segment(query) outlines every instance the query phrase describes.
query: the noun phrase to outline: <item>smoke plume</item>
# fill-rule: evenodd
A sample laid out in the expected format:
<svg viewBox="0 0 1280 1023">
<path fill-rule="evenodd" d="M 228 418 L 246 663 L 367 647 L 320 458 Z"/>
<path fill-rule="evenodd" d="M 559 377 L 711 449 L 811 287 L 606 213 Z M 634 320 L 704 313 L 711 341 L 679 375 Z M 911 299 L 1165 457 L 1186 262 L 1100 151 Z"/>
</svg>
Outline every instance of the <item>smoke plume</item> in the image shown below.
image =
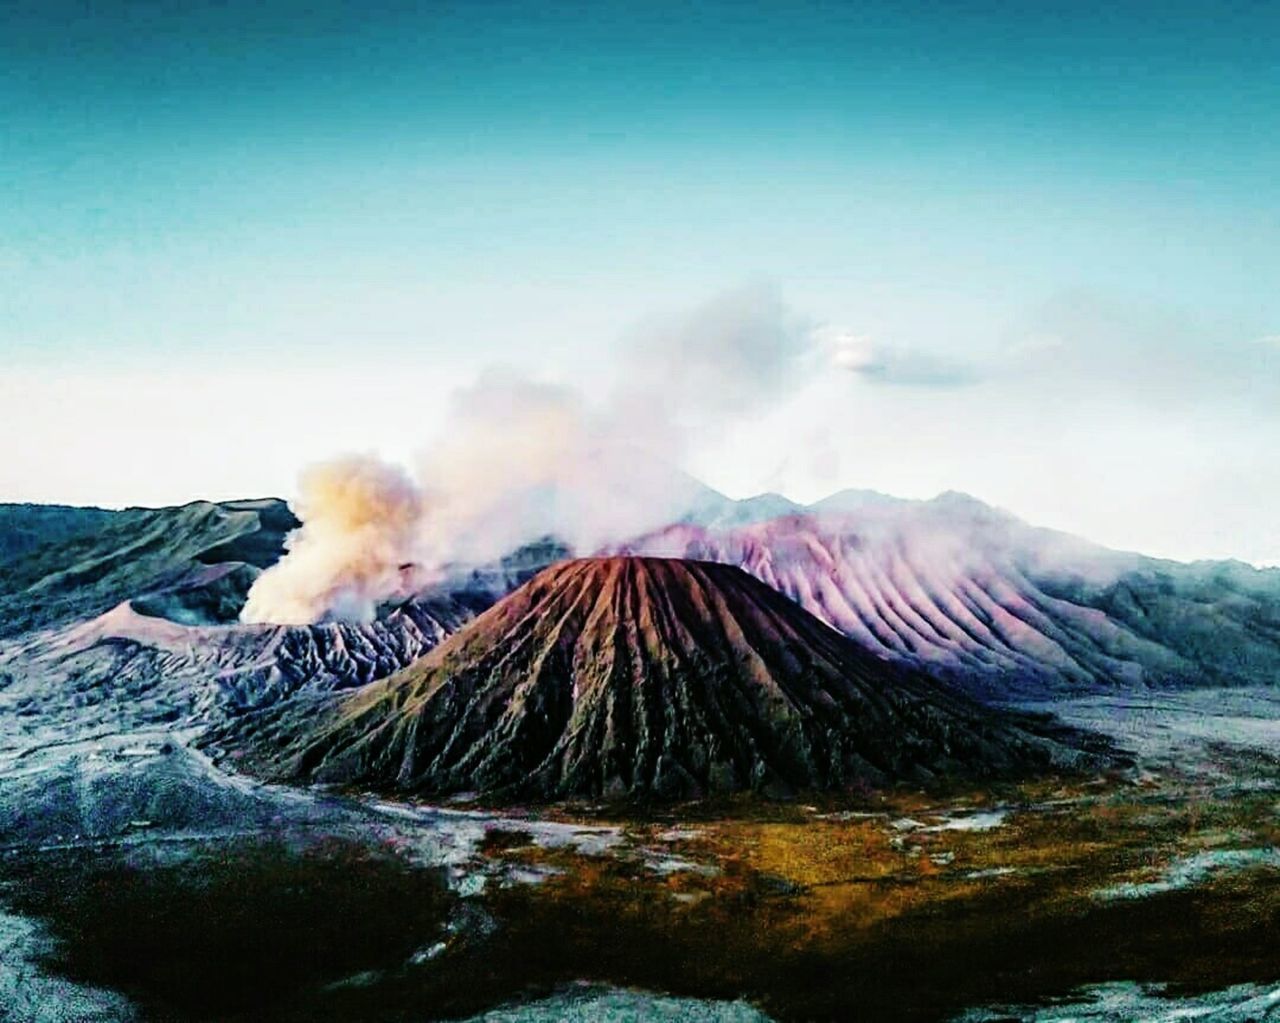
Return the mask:
<svg viewBox="0 0 1280 1023">
<path fill-rule="evenodd" d="M 454 395 L 437 444 L 422 454 L 413 477 L 372 457 L 345 457 L 307 470 L 294 508 L 304 525 L 291 537 L 287 556 L 257 579 L 241 618 L 247 621 L 297 623 L 333 618 L 369 620 L 379 604 L 440 578 L 452 566 L 486 562 L 538 537 L 552 534 L 584 554 L 663 526 L 721 498 L 678 468 L 693 442 L 713 439 L 742 419 L 764 413 L 818 367 L 810 325 L 790 311 L 771 287 L 751 287 L 726 294 L 684 316 L 655 319 L 627 337 L 617 369 L 617 382 L 602 400 L 591 401 L 572 388 L 534 381 L 511 372 L 491 371 Z"/>
<path fill-rule="evenodd" d="M 287 556 L 256 579 L 241 615 L 243 621 L 302 625 L 328 618 L 363 621 L 373 618 L 378 602 L 411 591 L 426 581 L 418 556 L 419 534 L 424 517 L 422 492 L 403 471 L 371 456 L 348 455 L 304 470 L 294 508 L 303 525 L 287 537 Z"/>
</svg>

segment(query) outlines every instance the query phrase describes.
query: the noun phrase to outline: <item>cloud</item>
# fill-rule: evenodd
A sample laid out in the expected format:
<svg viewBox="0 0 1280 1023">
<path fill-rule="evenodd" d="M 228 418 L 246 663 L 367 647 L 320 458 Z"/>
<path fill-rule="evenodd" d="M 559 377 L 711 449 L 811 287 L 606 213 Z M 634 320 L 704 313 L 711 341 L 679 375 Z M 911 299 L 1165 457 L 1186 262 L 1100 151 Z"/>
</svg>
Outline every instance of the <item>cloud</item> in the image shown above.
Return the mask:
<svg viewBox="0 0 1280 1023">
<path fill-rule="evenodd" d="M 955 360 L 915 350 L 893 348 L 877 341 L 871 337 L 841 328 L 825 327 L 813 332 L 817 343 L 827 352 L 831 365 L 840 370 L 853 374 L 870 383 L 931 388 L 955 388 L 978 382 L 979 376 L 975 368 Z"/>
<path fill-rule="evenodd" d="M 682 314 L 651 318 L 625 337 L 614 392 L 605 402 L 613 415 L 644 421 L 667 432 L 669 445 L 684 448 L 691 437 L 704 438 L 707 432 L 718 432 L 792 391 L 814 370 L 810 356 L 813 349 L 812 323 L 789 308 L 773 285 L 759 284 L 737 288 Z"/>
<path fill-rule="evenodd" d="M 1234 556 L 1256 561 L 1275 556 L 1278 533 L 1268 513 L 1280 495 L 1280 465 L 1273 455 L 1280 443 L 1280 344 L 1250 343 L 1265 332 L 1239 318 L 1149 304 L 1128 296 L 1072 291 L 1029 311 L 1014 321 L 982 367 L 980 388 L 940 391 L 865 387 L 858 403 L 840 411 L 844 435 L 841 466 L 858 484 L 898 494 L 923 496 L 945 488 L 967 490 L 1033 521 L 1078 533 L 1112 546 L 1177 558 Z M 835 400 L 815 415 L 835 416 Z M 897 436 L 903 422 L 912 424 L 908 434 Z"/>
<path fill-rule="evenodd" d="M 1063 413 L 1085 401 L 1094 406 L 1109 405 L 1117 412 L 1132 413 L 1142 406 L 1144 415 L 1162 419 L 1175 407 L 1183 420 L 1193 408 L 1219 421 L 1245 414 L 1270 420 L 1280 394 L 1280 336 L 1252 336 L 1243 323 L 1227 318 L 1212 318 L 1182 309 L 1154 306 L 1127 297 L 1076 290 L 1057 297 L 1028 314 L 1019 324 L 998 371 L 1025 393 L 1048 399 Z"/>
</svg>

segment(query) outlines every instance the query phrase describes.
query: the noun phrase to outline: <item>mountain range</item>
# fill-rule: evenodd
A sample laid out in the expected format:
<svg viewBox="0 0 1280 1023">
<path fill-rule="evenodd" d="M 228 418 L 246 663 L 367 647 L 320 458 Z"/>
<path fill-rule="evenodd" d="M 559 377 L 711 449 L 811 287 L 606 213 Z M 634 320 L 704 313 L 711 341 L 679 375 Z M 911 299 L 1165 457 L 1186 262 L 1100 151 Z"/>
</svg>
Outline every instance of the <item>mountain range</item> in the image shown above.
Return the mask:
<svg viewBox="0 0 1280 1023">
<path fill-rule="evenodd" d="M 1280 571 L 1227 562 L 1178 563 L 1114 551 L 1024 522 L 962 494 L 946 494 L 929 501 L 904 501 L 869 491 L 846 491 L 806 508 L 775 494 L 735 502 L 703 487 L 693 510 L 668 527 L 612 545 L 605 553 L 679 557 L 736 565 L 785 595 L 880 659 L 916 669 L 989 702 L 1128 688 L 1268 683 L 1280 676 Z M 11 537 L 0 560 L 0 638 L 11 637 L 0 655 L 0 670 L 23 675 L 23 663 L 76 659 L 80 677 L 118 670 L 122 649 L 144 662 L 162 657 L 199 677 L 213 673 L 221 701 L 249 708 L 309 686 L 323 690 L 361 685 L 401 669 L 543 568 L 578 553 L 548 536 L 487 564 L 456 566 L 443 584 L 386 608 L 372 624 L 328 623 L 299 627 L 240 626 L 235 619 L 254 578 L 283 554 L 285 535 L 298 524 L 284 502 L 269 499 L 115 511 L 0 504 L 0 534 Z M 107 615 L 91 630 L 79 624 Z M 106 643 L 110 658 L 93 654 Z"/>
</svg>

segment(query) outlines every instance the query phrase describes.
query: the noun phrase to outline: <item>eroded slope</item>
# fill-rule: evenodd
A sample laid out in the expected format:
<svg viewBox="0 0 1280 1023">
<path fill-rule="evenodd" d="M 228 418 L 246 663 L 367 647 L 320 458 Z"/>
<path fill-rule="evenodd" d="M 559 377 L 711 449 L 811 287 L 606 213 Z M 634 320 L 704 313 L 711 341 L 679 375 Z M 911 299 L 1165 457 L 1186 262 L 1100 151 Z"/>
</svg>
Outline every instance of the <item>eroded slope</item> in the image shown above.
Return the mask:
<svg viewBox="0 0 1280 1023">
<path fill-rule="evenodd" d="M 1160 686 L 1272 684 L 1280 678 L 1280 570 L 1263 571 L 1232 563 L 1180 564 L 1110 551 L 1064 535 L 1035 528 L 959 494 L 927 502 L 864 499 L 737 528 L 711 529 L 691 524 L 676 525 L 619 547 L 620 552 L 706 559 L 740 566 L 877 655 L 955 683 L 981 698 L 999 700 Z"/>
</svg>

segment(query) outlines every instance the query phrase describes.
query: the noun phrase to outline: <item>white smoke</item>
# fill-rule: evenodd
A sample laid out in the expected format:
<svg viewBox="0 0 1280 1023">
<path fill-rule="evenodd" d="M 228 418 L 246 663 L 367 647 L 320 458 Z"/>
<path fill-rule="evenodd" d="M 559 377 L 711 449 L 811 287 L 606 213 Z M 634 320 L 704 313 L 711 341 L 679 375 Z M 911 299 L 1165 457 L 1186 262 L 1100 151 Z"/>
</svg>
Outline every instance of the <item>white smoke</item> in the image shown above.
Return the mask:
<svg viewBox="0 0 1280 1023">
<path fill-rule="evenodd" d="M 349 455 L 308 468 L 302 474 L 294 508 L 303 525 L 286 539 L 287 555 L 256 579 L 241 615 L 242 621 L 305 624 L 328 618 L 362 621 L 371 620 L 379 602 L 402 593 L 406 595 L 425 582 L 418 553 L 421 524 L 424 519 L 422 493 L 403 471 L 372 456 Z"/>
<path fill-rule="evenodd" d="M 592 407 L 570 388 L 532 381 L 510 373 L 490 372 L 454 395 L 440 442 L 422 456 L 418 471 L 431 511 L 421 526 L 426 557 L 434 563 L 485 561 L 500 556 L 525 541 L 553 533 L 577 550 L 592 551 L 614 537 L 654 527 L 686 512 L 705 489 L 673 466 L 664 427 L 649 418 L 621 419 L 612 406 Z"/>
<path fill-rule="evenodd" d="M 307 470 L 295 509 L 304 526 L 291 537 L 286 557 L 261 575 L 251 590 L 242 620 L 294 623 L 333 618 L 369 620 L 379 604 L 440 577 L 448 565 L 486 562 L 538 537 L 552 534 L 585 553 L 661 527 L 719 497 L 679 469 L 692 442 L 712 438 L 742 419 L 763 414 L 822 364 L 815 356 L 813 327 L 790 312 L 772 288 L 752 287 L 729 293 L 683 316 L 654 320 L 627 338 L 614 387 L 601 401 L 590 401 L 572 388 L 530 380 L 510 372 L 491 371 L 454 395 L 437 444 L 420 457 L 415 480 L 372 457 L 347 457 Z"/>
</svg>

